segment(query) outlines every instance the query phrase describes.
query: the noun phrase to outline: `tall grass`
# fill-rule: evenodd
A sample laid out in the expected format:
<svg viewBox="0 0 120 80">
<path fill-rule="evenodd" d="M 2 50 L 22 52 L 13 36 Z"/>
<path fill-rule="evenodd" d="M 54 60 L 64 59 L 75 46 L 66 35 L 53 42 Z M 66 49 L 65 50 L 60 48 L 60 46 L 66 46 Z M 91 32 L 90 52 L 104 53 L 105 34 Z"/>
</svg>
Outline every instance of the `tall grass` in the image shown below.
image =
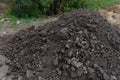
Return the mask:
<svg viewBox="0 0 120 80">
<path fill-rule="evenodd" d="M 95 9 L 105 8 L 109 6 L 120 2 L 120 0 L 87 0 L 85 4 L 84 3 L 84 8 L 88 8 Z"/>
</svg>

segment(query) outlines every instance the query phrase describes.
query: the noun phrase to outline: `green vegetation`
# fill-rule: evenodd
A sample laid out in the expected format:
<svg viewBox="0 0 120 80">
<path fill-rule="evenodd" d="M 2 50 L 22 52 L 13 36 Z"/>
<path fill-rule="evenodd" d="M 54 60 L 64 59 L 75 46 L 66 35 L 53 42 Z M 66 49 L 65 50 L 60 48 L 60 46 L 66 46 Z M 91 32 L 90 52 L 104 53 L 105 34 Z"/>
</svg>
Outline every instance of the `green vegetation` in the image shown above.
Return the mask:
<svg viewBox="0 0 120 80">
<path fill-rule="evenodd" d="M 120 0 L 87 0 L 85 4 L 84 3 L 84 8 L 89 8 L 96 9 L 105 8 L 109 6 L 117 3 L 120 2 Z"/>
<path fill-rule="evenodd" d="M 55 19 L 56 18 L 52 17 L 43 16 L 39 18 L 32 17 L 30 18 L 20 18 L 22 19 L 17 18 L 13 17 L 15 18 L 10 18 L 10 20 L 6 21 L 2 21 L 2 19 L 5 19 L 4 16 L 0 16 L 0 27 L 9 28 L 18 28 L 25 27 L 29 27 L 33 25 L 38 26 L 39 24 L 39 26 L 44 24 L 45 23 L 50 21 L 54 21 Z M 18 23 L 19 22 L 21 23 Z"/>
<path fill-rule="evenodd" d="M 0 24 L 1 26 L 0 27 L 13 28 L 18 28 L 22 27 L 22 25 L 36 21 L 38 19 L 32 18 L 25 18 L 23 19 L 13 18 L 12 17 L 10 21 L 3 21 L 1 20 L 5 18 L 0 18 L 1 19 Z M 22 22 L 19 24 L 17 24 L 18 21 Z"/>
<path fill-rule="evenodd" d="M 23 17 L 27 17 L 36 16 L 39 14 L 39 9 L 37 7 L 39 6 L 35 4 L 36 3 L 30 0 L 16 0 L 14 6 L 10 9 L 9 10 L 11 14 L 17 17 L 21 17 L 19 18 Z"/>
<path fill-rule="evenodd" d="M 71 9 L 75 9 L 75 8 L 77 9 L 84 6 L 81 6 L 88 0 L 14 0 L 14 2 L 13 6 L 9 9 L 7 14 L 10 14 L 15 16 L 19 18 L 30 17 L 37 17 L 41 15 L 54 15 L 59 13 L 60 12 L 70 11 Z"/>
<path fill-rule="evenodd" d="M 0 16 L 0 20 L 5 17 L 8 17 L 13 19 L 9 22 L 0 22 L 0 25 L 8 27 L 10 27 L 17 28 L 22 26 L 20 25 L 16 25 L 17 21 L 20 21 L 24 23 L 24 24 L 28 24 L 29 22 L 29 24 L 37 21 L 40 22 L 38 21 L 44 20 L 42 19 L 49 15 L 53 15 L 58 14 L 62 12 L 67 12 L 73 9 L 86 8 L 95 9 L 106 8 L 106 7 L 114 4 L 120 2 L 120 0 L 10 0 L 12 1 L 8 0 L 1 0 L 4 2 L 8 3 L 12 3 L 12 6 L 7 10 L 5 15 L 4 16 Z"/>
<path fill-rule="evenodd" d="M 119 0 L 14 0 L 13 6 L 7 11 L 7 14 L 14 15 L 14 16 L 19 18 L 32 17 L 38 17 L 42 15 L 42 16 L 45 15 L 53 15 L 57 14 L 61 12 L 64 12 L 69 11 L 73 9 L 86 8 L 90 8 L 94 9 L 105 8 L 108 6 L 113 4 L 119 2 Z M 3 1 L 7 1 L 9 0 L 5 0 Z"/>
</svg>

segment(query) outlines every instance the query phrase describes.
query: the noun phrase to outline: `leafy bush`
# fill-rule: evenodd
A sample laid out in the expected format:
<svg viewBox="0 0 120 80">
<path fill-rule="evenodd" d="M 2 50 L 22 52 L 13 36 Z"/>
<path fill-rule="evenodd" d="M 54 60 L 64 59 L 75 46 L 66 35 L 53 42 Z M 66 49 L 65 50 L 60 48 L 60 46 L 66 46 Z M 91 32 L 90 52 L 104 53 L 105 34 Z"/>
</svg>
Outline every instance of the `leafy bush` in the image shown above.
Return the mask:
<svg viewBox="0 0 120 80">
<path fill-rule="evenodd" d="M 34 16 L 35 17 L 40 15 L 47 14 L 47 16 L 49 12 L 49 15 L 57 14 L 58 13 L 61 11 L 63 12 L 65 11 L 69 11 L 74 8 L 78 9 L 78 8 L 82 7 L 82 4 L 87 0 L 14 0 L 14 4 L 9 11 L 9 13 L 15 16 L 20 18 L 23 17 L 21 18 L 26 17 L 30 17 Z"/>
<path fill-rule="evenodd" d="M 10 13 L 15 16 L 17 17 L 21 17 L 19 18 L 24 17 L 38 16 L 39 12 L 38 5 L 36 5 L 36 3 L 31 0 L 16 0 L 14 6 L 10 9 Z"/>
<path fill-rule="evenodd" d="M 29 17 L 34 17 L 38 16 L 37 17 L 41 15 L 52 15 L 57 14 L 61 12 L 64 12 L 69 11 L 73 9 L 86 8 L 94 8 L 92 9 L 104 8 L 114 3 L 120 2 L 119 0 L 12 0 L 12 1 L 14 5 L 9 9 L 8 13 L 10 13 L 10 14 L 20 18 Z M 9 0 L 3 0 L 1 1 L 7 2 L 11 1 Z"/>
<path fill-rule="evenodd" d="M 84 4 L 87 0 L 66 0 L 63 5 L 65 10 L 66 11 L 70 11 L 72 9 L 76 9 L 83 8 Z"/>
</svg>

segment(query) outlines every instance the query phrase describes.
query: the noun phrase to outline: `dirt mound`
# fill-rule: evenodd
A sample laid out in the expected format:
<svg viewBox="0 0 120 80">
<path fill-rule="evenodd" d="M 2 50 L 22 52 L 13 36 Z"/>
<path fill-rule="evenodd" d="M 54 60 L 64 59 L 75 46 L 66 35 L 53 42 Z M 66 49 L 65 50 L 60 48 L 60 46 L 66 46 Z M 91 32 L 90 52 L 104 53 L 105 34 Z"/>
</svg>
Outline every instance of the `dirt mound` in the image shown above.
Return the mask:
<svg viewBox="0 0 120 80">
<path fill-rule="evenodd" d="M 20 31 L 1 48 L 1 53 L 6 56 L 11 60 L 6 63 L 10 66 L 10 73 L 8 73 L 8 75 L 12 73 L 15 76 L 13 80 L 120 80 L 120 31 L 114 27 L 113 27 L 96 11 L 83 9 L 79 9 L 81 10 L 71 12 L 64 15 L 60 17 L 57 21 L 50 23 L 47 24 L 42 27 L 34 28 L 29 28 L 26 30 L 22 30 Z"/>
</svg>

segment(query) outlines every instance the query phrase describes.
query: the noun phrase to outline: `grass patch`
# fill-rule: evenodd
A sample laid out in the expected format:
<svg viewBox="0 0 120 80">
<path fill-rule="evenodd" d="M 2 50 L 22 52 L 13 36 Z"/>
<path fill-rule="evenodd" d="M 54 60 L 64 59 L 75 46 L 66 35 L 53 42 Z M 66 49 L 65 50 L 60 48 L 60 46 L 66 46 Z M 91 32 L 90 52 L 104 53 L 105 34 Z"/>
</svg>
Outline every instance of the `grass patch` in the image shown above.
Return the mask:
<svg viewBox="0 0 120 80">
<path fill-rule="evenodd" d="M 32 25 L 33 23 L 40 24 L 45 23 L 43 22 L 49 18 L 47 16 L 43 16 L 38 18 L 33 17 L 29 18 L 23 18 L 19 19 L 14 17 L 0 16 L 0 27 L 9 28 L 17 28 L 26 27 Z M 3 21 L 1 20 L 6 18 L 10 18 L 10 20 L 8 21 Z"/>
<path fill-rule="evenodd" d="M 14 18 L 9 18 L 12 20 L 8 21 L 1 21 L 0 24 L 1 26 L 0 27 L 11 28 L 19 28 L 23 25 L 25 24 L 26 25 L 29 23 L 34 22 L 38 20 L 37 18 L 26 18 L 22 19 Z M 4 19 L 4 17 L 0 17 L 0 20 Z"/>
<path fill-rule="evenodd" d="M 109 6 L 120 2 L 120 0 L 87 0 L 85 4 L 84 3 L 84 8 L 97 9 L 105 8 Z"/>
</svg>

